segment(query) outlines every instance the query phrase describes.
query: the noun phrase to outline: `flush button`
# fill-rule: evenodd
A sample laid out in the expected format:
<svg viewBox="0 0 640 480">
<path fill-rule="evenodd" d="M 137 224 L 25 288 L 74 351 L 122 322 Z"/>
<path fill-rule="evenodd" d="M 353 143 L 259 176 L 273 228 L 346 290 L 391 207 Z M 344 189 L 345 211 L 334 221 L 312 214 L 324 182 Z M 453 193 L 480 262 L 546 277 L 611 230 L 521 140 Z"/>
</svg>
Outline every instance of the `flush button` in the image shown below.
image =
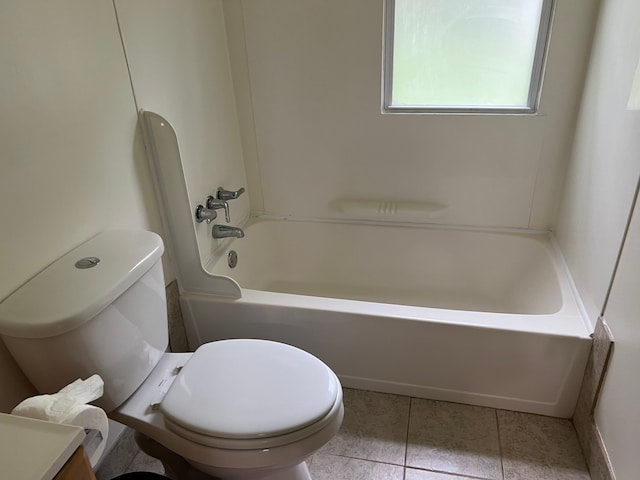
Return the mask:
<svg viewBox="0 0 640 480">
<path fill-rule="evenodd" d="M 79 269 L 86 269 L 91 268 L 96 266 L 100 263 L 100 259 L 97 257 L 86 257 L 79 260 L 75 263 L 75 267 Z"/>
</svg>

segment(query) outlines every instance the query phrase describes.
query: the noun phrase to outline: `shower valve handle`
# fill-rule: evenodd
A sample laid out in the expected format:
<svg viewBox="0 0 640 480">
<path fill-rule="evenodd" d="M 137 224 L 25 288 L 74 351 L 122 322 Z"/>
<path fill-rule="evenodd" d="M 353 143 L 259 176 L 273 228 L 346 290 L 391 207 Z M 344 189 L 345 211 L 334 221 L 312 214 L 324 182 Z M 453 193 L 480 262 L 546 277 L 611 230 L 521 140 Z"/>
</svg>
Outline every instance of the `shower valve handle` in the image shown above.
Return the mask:
<svg viewBox="0 0 640 480">
<path fill-rule="evenodd" d="M 207 209 L 214 210 L 223 208 L 225 213 L 225 219 L 227 223 L 230 223 L 230 214 L 228 202 L 223 200 L 217 199 L 212 196 L 207 197 L 206 205 Z"/>
<path fill-rule="evenodd" d="M 205 221 L 209 224 L 213 220 L 217 218 L 217 212 L 211 209 L 206 208 L 202 205 L 198 205 L 195 211 L 195 218 L 198 223 Z"/>
<path fill-rule="evenodd" d="M 228 200 L 237 199 L 241 194 L 245 192 L 245 190 L 243 187 L 236 191 L 231 191 L 227 190 L 222 187 L 219 187 L 217 191 L 217 199 L 226 201 Z"/>
</svg>

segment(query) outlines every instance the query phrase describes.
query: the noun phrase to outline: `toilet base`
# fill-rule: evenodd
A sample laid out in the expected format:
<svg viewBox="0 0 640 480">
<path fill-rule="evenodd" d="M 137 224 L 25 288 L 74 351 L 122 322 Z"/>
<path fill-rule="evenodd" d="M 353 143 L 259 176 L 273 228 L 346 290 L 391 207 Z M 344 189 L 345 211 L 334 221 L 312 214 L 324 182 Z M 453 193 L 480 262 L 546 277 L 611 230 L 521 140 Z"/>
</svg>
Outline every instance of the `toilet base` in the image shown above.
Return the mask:
<svg viewBox="0 0 640 480">
<path fill-rule="evenodd" d="M 210 477 L 204 477 L 219 480 L 312 480 L 306 462 L 303 462 L 293 466 L 278 468 L 269 470 L 229 469 L 224 469 L 217 467 L 210 467 L 216 472 Z M 205 471 L 209 470 L 207 466 L 200 467 Z M 198 465 L 194 463 L 194 467 L 197 469 Z M 192 480 L 189 476 L 188 480 Z"/>
<path fill-rule="evenodd" d="M 274 470 L 270 472 L 255 472 L 252 474 L 245 472 L 240 476 L 235 472 L 228 472 L 228 475 L 216 476 L 209 475 L 199 470 L 188 462 L 183 458 L 147 436 L 136 431 L 135 434 L 135 440 L 141 451 L 161 461 L 165 469 L 165 475 L 172 480 L 285 480 L 312 480 L 307 466 L 305 462 L 286 468 Z"/>
<path fill-rule="evenodd" d="M 259 480 L 312 480 L 307 466 L 306 462 L 302 462 L 301 464 L 296 465 L 296 466 L 281 470 L 269 475 L 259 477 Z"/>
</svg>

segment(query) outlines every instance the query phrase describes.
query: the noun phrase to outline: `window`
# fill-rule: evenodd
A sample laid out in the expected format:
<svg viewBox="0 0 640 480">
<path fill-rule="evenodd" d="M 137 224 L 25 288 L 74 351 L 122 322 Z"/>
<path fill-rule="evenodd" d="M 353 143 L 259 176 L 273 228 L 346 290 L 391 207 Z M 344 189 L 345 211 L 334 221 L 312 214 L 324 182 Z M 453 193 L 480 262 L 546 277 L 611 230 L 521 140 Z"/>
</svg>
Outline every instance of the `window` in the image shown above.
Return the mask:
<svg viewBox="0 0 640 480">
<path fill-rule="evenodd" d="M 547 38 L 550 27 L 553 0 L 386 0 L 385 30 L 384 107 L 385 112 L 532 113 L 536 111 L 541 84 Z"/>
</svg>

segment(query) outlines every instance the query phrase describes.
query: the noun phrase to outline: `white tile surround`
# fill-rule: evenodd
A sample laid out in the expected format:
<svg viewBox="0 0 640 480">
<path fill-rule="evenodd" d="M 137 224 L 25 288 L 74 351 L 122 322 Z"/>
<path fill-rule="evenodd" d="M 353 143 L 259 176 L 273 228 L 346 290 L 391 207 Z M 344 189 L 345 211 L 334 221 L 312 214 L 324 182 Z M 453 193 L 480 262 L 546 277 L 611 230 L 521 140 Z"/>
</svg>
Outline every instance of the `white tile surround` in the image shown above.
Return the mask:
<svg viewBox="0 0 640 480">
<path fill-rule="evenodd" d="M 232 66 L 239 110 L 249 183 L 260 184 L 263 197 L 259 207 L 276 215 L 307 217 L 342 217 L 331 205 L 342 198 L 428 202 L 435 202 L 450 207 L 434 222 L 446 224 L 544 228 L 552 226 L 572 133 L 597 3 L 590 0 L 566 0 L 558 2 L 539 113 L 535 115 L 381 115 L 380 82 L 383 2 L 370 0 L 307 2 L 292 0 L 225 2 L 225 17 L 235 20 L 227 24 Z"/>
</svg>

